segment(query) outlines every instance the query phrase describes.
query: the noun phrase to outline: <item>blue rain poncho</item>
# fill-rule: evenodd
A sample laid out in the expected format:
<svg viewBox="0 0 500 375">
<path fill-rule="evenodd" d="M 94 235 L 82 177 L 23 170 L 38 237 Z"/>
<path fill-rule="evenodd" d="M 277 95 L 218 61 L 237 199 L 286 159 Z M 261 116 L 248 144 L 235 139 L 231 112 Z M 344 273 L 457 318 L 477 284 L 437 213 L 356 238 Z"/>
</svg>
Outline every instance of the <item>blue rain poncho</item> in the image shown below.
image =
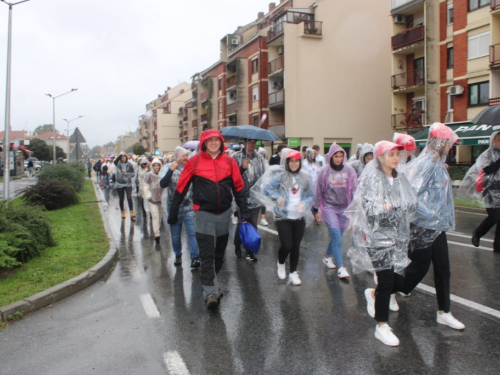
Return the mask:
<svg viewBox="0 0 500 375">
<path fill-rule="evenodd" d="M 353 196 L 358 184 L 355 170 L 346 163 L 346 154 L 344 150 L 334 142 L 330 148 L 326 160 L 326 164 L 320 171 L 315 182 L 313 207 L 318 210 L 321 217 L 325 222 L 328 228 L 340 229 L 342 232 L 346 230 L 349 224 L 349 220 L 344 214 L 345 209 L 351 204 Z M 342 166 L 337 166 L 334 170 L 332 158 L 336 152 L 343 152 L 343 157 Z"/>
<path fill-rule="evenodd" d="M 457 195 L 460 199 L 467 200 L 480 204 L 484 201 L 485 208 L 500 208 L 500 149 L 495 148 L 492 143 L 494 139 L 500 132 L 496 130 L 490 137 L 490 147 L 480 155 L 473 166 L 467 172 L 462 182 Z"/>
<path fill-rule="evenodd" d="M 345 214 L 350 220 L 350 227 L 352 231 L 352 245 L 347 253 L 350 259 L 354 273 L 365 271 L 374 272 L 394 268 L 394 272 L 404 275 L 404 270 L 410 262 L 408 255 L 408 247 L 410 240 L 410 223 L 416 210 L 417 200 L 408 180 L 404 174 L 393 172 L 393 177 L 389 178 L 383 171 L 383 163 L 389 152 L 389 150 L 370 162 L 360 179 L 351 205 L 346 209 Z"/>
<path fill-rule="evenodd" d="M 458 137 L 449 127 L 451 139 L 432 137 L 433 127 L 443 127 L 443 124 L 436 123 L 431 126 L 426 146 L 419 156 L 406 165 L 405 173 L 418 199 L 418 206 L 416 215 L 412 222 L 412 249 L 417 249 L 429 247 L 441 232 L 454 229 L 455 219 L 452 183 L 445 164 L 447 153 Z"/>
<path fill-rule="evenodd" d="M 290 219 L 294 220 L 302 218 L 305 219 L 307 225 L 311 224 L 313 220 L 311 209 L 313 200 L 313 184 L 309 172 L 303 169 L 301 159 L 301 167 L 298 173 L 292 173 L 288 167 L 286 156 L 291 150 L 286 148 L 282 150 L 280 165 L 274 165 L 269 167 L 264 174 L 250 190 L 250 198 L 253 206 L 260 206 L 264 205 L 268 210 L 272 211 L 276 221 Z M 300 194 L 300 199 L 298 204 L 291 203 L 290 198 L 291 194 Z M 283 201 L 282 205 L 278 204 Z"/>
</svg>

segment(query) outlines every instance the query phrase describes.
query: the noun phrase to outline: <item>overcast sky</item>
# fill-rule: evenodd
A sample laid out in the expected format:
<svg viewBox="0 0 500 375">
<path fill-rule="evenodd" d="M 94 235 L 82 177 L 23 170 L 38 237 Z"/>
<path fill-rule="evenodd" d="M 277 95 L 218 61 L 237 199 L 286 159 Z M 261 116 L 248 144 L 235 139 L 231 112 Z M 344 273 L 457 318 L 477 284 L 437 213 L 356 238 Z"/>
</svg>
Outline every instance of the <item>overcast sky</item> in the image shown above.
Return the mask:
<svg viewBox="0 0 500 375">
<path fill-rule="evenodd" d="M 168 87 L 190 79 L 193 74 L 210 66 L 219 59 L 220 39 L 237 28 L 255 20 L 259 11 L 267 12 L 270 0 L 69 0 L 32 0 L 13 7 L 11 119 L 12 130 L 34 130 L 38 125 L 52 123 L 52 101 L 45 93 L 57 96 L 78 87 L 77 91 L 56 99 L 56 128 L 66 134 L 66 123 L 63 119 L 83 118 L 70 123 L 70 130 L 78 125 L 90 147 L 113 141 L 123 132 L 136 130 L 139 116 L 145 112 L 145 105 Z M 8 6 L 0 3 L 0 130 L 5 128 L 5 103 Z"/>
</svg>

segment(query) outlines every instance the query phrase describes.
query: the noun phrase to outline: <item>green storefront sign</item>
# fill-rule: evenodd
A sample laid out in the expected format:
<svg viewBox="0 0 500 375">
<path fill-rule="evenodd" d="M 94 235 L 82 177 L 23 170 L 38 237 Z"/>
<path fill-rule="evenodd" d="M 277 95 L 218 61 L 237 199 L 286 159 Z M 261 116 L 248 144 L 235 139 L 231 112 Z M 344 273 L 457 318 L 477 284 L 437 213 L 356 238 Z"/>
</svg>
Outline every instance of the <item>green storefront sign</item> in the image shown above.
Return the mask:
<svg viewBox="0 0 500 375">
<path fill-rule="evenodd" d="M 300 138 L 289 138 L 288 141 L 288 146 L 290 146 L 295 147 L 300 146 L 301 142 L 300 143 Z"/>
</svg>

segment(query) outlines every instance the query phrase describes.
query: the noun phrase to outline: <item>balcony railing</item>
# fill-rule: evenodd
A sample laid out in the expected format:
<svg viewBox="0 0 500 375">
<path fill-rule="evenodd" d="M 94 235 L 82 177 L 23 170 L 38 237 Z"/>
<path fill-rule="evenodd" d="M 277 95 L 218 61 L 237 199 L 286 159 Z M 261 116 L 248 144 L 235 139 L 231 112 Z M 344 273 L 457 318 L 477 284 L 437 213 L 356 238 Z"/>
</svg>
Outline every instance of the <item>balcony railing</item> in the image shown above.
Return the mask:
<svg viewBox="0 0 500 375">
<path fill-rule="evenodd" d="M 415 28 L 406 30 L 399 34 L 392 37 L 392 49 L 395 50 L 405 46 L 413 44 L 424 40 L 424 35 L 425 33 L 424 28 L 424 24 Z"/>
<path fill-rule="evenodd" d="M 196 119 L 192 121 L 192 126 L 193 128 L 197 128 L 198 126 L 198 120 Z"/>
<path fill-rule="evenodd" d="M 304 34 L 307 35 L 311 35 L 322 36 L 322 22 L 320 21 L 305 21 L 304 24 Z"/>
<path fill-rule="evenodd" d="M 392 129 L 394 130 L 411 129 L 417 129 L 422 128 L 422 124 L 424 121 L 424 114 L 421 110 L 420 113 L 422 117 L 422 119 L 412 120 L 414 121 L 410 120 L 412 122 L 408 123 L 407 119 L 406 121 L 407 114 L 404 113 L 392 114 Z"/>
<path fill-rule="evenodd" d="M 490 45 L 490 65 L 495 65 L 500 64 L 500 44 L 496 44 L 494 45 Z M 498 0 L 499 1 L 500 3 L 500 0 Z"/>
<path fill-rule="evenodd" d="M 208 118 L 208 115 L 206 114 L 202 114 L 201 117 L 201 122 L 207 122 Z"/>
<path fill-rule="evenodd" d="M 181 131 L 179 135 L 179 138 L 182 139 L 183 137 L 183 132 Z"/>
<path fill-rule="evenodd" d="M 493 106 L 500 105 L 500 97 L 496 97 L 498 98 L 490 98 L 489 101 L 489 106 Z"/>
<path fill-rule="evenodd" d="M 391 86 L 393 90 L 398 89 L 415 86 L 419 86 L 424 84 L 425 80 L 424 69 L 423 68 L 411 71 L 394 75 L 391 78 Z"/>
<path fill-rule="evenodd" d="M 237 112 L 237 102 L 229 104 L 228 104 L 226 108 L 226 114 L 229 115 Z"/>
<path fill-rule="evenodd" d="M 284 93 L 284 89 L 277 91 L 269 94 L 269 107 L 271 107 L 279 105 L 284 104 L 285 95 Z"/>
<path fill-rule="evenodd" d="M 268 43 L 275 39 L 284 34 L 284 27 L 283 22 L 279 23 L 277 25 L 270 28 L 267 35 Z"/>
<path fill-rule="evenodd" d="M 279 124 L 275 124 L 269 125 L 268 129 L 276 134 L 278 137 L 283 138 L 285 137 L 285 124 L 283 123 L 277 123 Z"/>
<path fill-rule="evenodd" d="M 278 58 L 268 63 L 268 75 L 270 75 L 277 71 L 284 69 L 284 56 L 279 56 Z"/>
<path fill-rule="evenodd" d="M 185 111 L 184 110 L 183 107 L 180 107 L 178 113 L 181 114 Z"/>
<path fill-rule="evenodd" d="M 492 11 L 495 10 L 500 9 L 500 0 L 490 0 L 490 7 Z"/>
<path fill-rule="evenodd" d="M 236 74 L 232 76 L 228 78 L 227 78 L 226 82 L 226 86 L 227 90 L 229 88 L 237 85 L 237 76 Z"/>
<path fill-rule="evenodd" d="M 179 122 L 179 126 L 182 127 L 183 126 L 183 122 L 181 119 Z"/>
<path fill-rule="evenodd" d="M 205 91 L 200 94 L 200 98 L 201 102 L 202 102 L 208 99 L 208 91 Z"/>
<path fill-rule="evenodd" d="M 188 116 L 184 116 L 183 119 L 184 122 L 187 122 L 188 120 Z"/>
<path fill-rule="evenodd" d="M 188 136 L 188 132 L 186 129 L 183 133 L 184 137 L 187 137 Z"/>
</svg>

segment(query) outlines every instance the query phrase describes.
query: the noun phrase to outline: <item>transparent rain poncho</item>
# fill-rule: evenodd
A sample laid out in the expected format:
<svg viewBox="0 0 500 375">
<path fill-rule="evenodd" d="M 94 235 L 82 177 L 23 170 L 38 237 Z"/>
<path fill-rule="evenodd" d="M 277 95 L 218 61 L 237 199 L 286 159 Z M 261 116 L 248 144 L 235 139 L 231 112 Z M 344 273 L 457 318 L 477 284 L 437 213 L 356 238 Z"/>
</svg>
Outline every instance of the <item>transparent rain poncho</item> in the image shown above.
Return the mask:
<svg viewBox="0 0 500 375">
<path fill-rule="evenodd" d="M 482 206 L 484 200 L 485 208 L 500 208 L 500 149 L 495 148 L 492 143 L 495 138 L 500 132 L 496 131 L 490 137 L 490 147 L 482 153 L 477 159 L 475 164 L 469 169 L 464 178 L 458 191 L 457 197 L 463 201 L 467 201 L 470 203 L 474 203 L 478 206 Z"/>
<path fill-rule="evenodd" d="M 405 155 L 401 155 L 401 162 L 398 166 L 397 170 L 401 173 L 405 173 L 406 165 L 412 160 L 416 158 L 416 151 L 415 140 L 412 136 L 407 134 L 403 134 L 395 132 L 393 138 L 393 142 L 406 148 L 403 150 L 399 151 Z M 408 148 L 412 148 L 411 150 Z"/>
<path fill-rule="evenodd" d="M 321 168 L 320 164 L 316 161 L 315 157 L 316 153 L 314 149 L 308 148 L 306 150 L 306 157 L 303 161 L 301 167 L 308 171 L 310 173 L 313 184 L 314 185 L 316 181 L 317 176 Z"/>
<path fill-rule="evenodd" d="M 334 142 L 330 148 L 326 160 L 326 166 L 321 169 L 318 175 L 314 188 L 314 196 L 313 207 L 318 209 L 320 216 L 328 228 L 340 229 L 342 232 L 346 230 L 349 224 L 349 220 L 344 214 L 345 209 L 351 204 L 353 196 L 358 184 L 355 170 L 346 163 L 346 154 L 344 150 Z M 338 152 L 342 152 L 344 157 L 341 166 L 334 166 L 332 158 Z"/>
<path fill-rule="evenodd" d="M 374 150 L 373 144 L 365 143 L 362 148 L 361 152 L 358 159 L 353 161 L 354 162 L 350 162 L 350 166 L 354 168 L 357 174 L 358 179 L 359 178 L 365 167 L 365 158 L 366 154 L 371 153 L 373 154 Z"/>
<path fill-rule="evenodd" d="M 379 271 L 394 268 L 394 272 L 404 275 L 404 270 L 410 262 L 408 255 L 408 245 L 410 241 L 410 223 L 416 210 L 417 202 L 416 197 L 405 175 L 399 174 L 394 170 L 390 179 L 383 171 L 383 166 L 387 164 L 387 157 L 390 151 L 387 151 L 369 163 L 360 180 L 351 205 L 346 209 L 345 214 L 350 220 L 350 227 L 352 231 L 352 245 L 347 254 L 350 258 L 354 274 L 363 271 Z"/>
<path fill-rule="evenodd" d="M 235 153 L 231 156 L 236 160 L 241 172 L 242 161 L 246 159 L 249 161 L 248 168 L 241 174 L 245 184 L 245 189 L 250 190 L 255 184 L 264 174 L 268 166 L 266 159 L 255 150 L 251 157 L 248 156 L 246 150 L 243 148 L 242 150 Z M 249 196 L 248 204 L 250 208 L 255 208 L 260 205 L 251 202 Z"/>
<path fill-rule="evenodd" d="M 354 161 L 359 159 L 363 146 L 363 144 L 359 144 L 358 142 L 357 146 L 356 151 L 348 160 L 348 163 L 350 163 Z"/>
<path fill-rule="evenodd" d="M 282 150 L 280 165 L 274 165 L 269 167 L 264 174 L 250 190 L 250 199 L 253 205 L 258 206 L 265 205 L 267 209 L 273 212 L 276 221 L 283 220 L 296 220 L 301 218 L 305 219 L 307 225 L 311 224 L 313 220 L 313 216 L 311 210 L 313 199 L 313 184 L 309 172 L 303 169 L 301 159 L 301 167 L 298 173 L 292 173 L 288 167 L 286 156 L 289 152 L 293 150 L 286 148 Z M 298 204 L 294 204 L 290 202 L 290 196 L 300 193 L 300 200 Z"/>
<path fill-rule="evenodd" d="M 169 213 L 168 212 L 170 206 L 175 193 L 178 182 L 183 169 L 179 165 L 172 173 L 169 185 L 164 189 L 164 194 L 162 198 L 162 203 L 164 207 L 165 212 Z M 191 185 L 183 200 L 180 205 L 179 211 L 179 215 L 180 215 L 189 211 L 192 211 L 192 187 Z M 178 162 L 185 154 L 190 154 L 190 151 L 182 147 L 177 146 L 174 151 L 172 162 L 174 161 Z M 166 170 L 164 175 L 160 178 L 163 178 L 169 170 Z"/>
<path fill-rule="evenodd" d="M 159 183 L 160 178 L 158 174 L 154 170 L 154 165 L 157 164 L 161 167 L 162 165 L 159 159 L 155 158 L 151 164 L 151 171 L 147 173 L 144 179 L 144 197 L 149 201 L 153 203 L 161 203 L 162 194 L 163 190 Z"/>
<path fill-rule="evenodd" d="M 429 130 L 429 136 L 426 146 L 419 156 L 406 165 L 405 173 L 418 199 L 418 206 L 416 215 L 412 222 L 411 234 L 412 240 L 412 250 L 429 247 L 441 232 L 454 229 L 455 222 L 454 205 L 451 179 L 446 168 L 445 161 L 449 150 L 459 137 L 448 127 L 439 123 L 434 123 Z M 433 132 L 441 132 L 440 137 L 432 136 Z"/>
</svg>

